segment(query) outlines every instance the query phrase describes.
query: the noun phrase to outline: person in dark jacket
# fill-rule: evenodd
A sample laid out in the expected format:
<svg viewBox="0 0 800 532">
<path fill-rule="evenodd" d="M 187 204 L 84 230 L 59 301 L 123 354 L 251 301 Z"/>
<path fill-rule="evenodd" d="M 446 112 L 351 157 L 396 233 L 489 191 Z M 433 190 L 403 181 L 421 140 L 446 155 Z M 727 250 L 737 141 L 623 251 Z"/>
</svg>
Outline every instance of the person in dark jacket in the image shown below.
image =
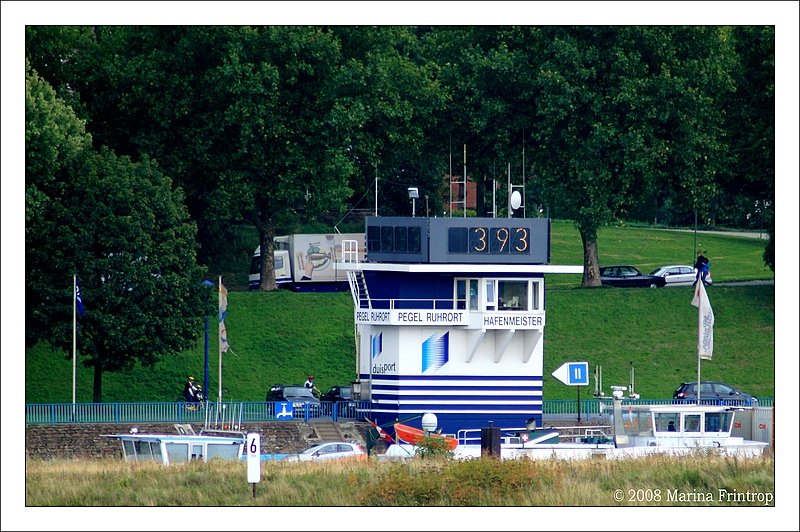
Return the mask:
<svg viewBox="0 0 800 532">
<path fill-rule="evenodd" d="M 185 384 L 183 394 L 186 402 L 199 402 L 199 398 L 197 392 L 198 391 L 194 382 L 194 377 L 190 375 L 187 380 Z"/>
<path fill-rule="evenodd" d="M 706 279 L 708 273 L 710 269 L 710 260 L 702 254 L 708 251 L 698 252 L 697 258 L 694 267 L 696 271 L 696 278 L 692 285 L 695 286 L 699 280 L 702 280 L 703 284 L 707 286 L 709 284 Z"/>
</svg>

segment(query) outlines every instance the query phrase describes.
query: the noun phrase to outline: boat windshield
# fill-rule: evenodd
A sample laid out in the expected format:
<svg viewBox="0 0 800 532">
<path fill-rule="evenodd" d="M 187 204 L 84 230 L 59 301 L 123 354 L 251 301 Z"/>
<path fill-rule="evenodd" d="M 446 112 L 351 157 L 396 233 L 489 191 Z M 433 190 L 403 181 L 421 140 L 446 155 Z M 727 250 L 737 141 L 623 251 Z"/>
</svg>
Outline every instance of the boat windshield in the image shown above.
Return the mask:
<svg viewBox="0 0 800 532">
<path fill-rule="evenodd" d="M 680 415 L 675 412 L 659 412 L 654 414 L 655 422 L 655 430 L 658 432 L 675 432 L 679 430 L 680 424 Z"/>
<path fill-rule="evenodd" d="M 161 450 L 159 442 L 155 441 L 126 440 L 122 442 L 126 461 L 162 461 Z"/>
<path fill-rule="evenodd" d="M 654 413 L 655 428 L 656 432 L 665 433 L 677 432 L 682 433 L 721 432 L 730 432 L 733 419 L 733 412 L 722 411 L 720 412 L 658 412 Z"/>
<path fill-rule="evenodd" d="M 240 450 L 240 444 L 236 442 L 229 443 L 207 443 L 207 459 L 219 458 L 228 459 L 234 459 L 238 457 Z"/>
<path fill-rule="evenodd" d="M 733 415 L 732 412 L 721 412 L 717 413 L 705 413 L 705 432 L 730 432 L 733 419 Z"/>
</svg>

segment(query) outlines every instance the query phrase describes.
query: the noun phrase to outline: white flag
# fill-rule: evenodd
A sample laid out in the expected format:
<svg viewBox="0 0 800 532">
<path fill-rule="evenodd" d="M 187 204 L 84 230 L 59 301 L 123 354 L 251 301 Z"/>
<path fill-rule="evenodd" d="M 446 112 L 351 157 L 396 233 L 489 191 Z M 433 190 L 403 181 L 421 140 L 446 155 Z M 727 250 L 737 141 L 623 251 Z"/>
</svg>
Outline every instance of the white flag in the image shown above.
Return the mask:
<svg viewBox="0 0 800 532">
<path fill-rule="evenodd" d="M 227 315 L 227 300 L 228 292 L 220 280 L 219 289 L 219 334 L 220 352 L 226 352 L 229 350 L 229 346 L 227 337 L 227 333 L 224 321 Z"/>
<path fill-rule="evenodd" d="M 713 311 L 705 289 L 705 285 L 701 280 L 696 286 L 694 297 L 691 304 L 699 309 L 698 318 L 698 356 L 702 359 L 711 360 L 713 353 L 713 327 L 715 319 Z"/>
</svg>

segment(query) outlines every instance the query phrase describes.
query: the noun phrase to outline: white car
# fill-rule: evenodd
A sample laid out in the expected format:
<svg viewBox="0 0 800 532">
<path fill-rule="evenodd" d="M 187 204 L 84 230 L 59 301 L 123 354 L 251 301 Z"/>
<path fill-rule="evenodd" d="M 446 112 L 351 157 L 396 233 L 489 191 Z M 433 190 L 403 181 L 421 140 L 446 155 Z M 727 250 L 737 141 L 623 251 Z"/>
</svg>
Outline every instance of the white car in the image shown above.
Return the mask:
<svg viewBox="0 0 800 532">
<path fill-rule="evenodd" d="M 352 442 L 325 442 L 311 447 L 297 454 L 293 454 L 285 457 L 284 461 L 320 461 L 343 460 L 365 460 L 367 456 L 364 450 L 358 443 Z"/>
<path fill-rule="evenodd" d="M 695 281 L 696 275 L 696 271 L 692 266 L 686 265 L 667 265 L 654 270 L 648 275 L 663 277 L 666 282 L 666 286 L 690 286 Z M 710 271 L 706 277 L 707 284 L 713 284 Z"/>
</svg>

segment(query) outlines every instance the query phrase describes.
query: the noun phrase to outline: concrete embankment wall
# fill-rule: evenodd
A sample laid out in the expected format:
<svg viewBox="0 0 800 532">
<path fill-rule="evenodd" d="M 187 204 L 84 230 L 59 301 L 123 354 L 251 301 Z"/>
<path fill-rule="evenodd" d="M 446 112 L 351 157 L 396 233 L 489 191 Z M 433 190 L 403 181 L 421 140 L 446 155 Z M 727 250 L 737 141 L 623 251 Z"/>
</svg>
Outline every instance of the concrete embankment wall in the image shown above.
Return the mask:
<svg viewBox="0 0 800 532">
<path fill-rule="evenodd" d="M 177 430 L 173 423 L 135 424 L 104 424 L 28 425 L 25 430 L 26 457 L 43 460 L 58 459 L 92 459 L 121 457 L 120 443 L 116 439 L 103 437 L 110 434 L 129 433 L 134 426 L 139 433 L 178 434 Z M 267 422 L 254 423 L 242 428 L 243 432 L 260 432 L 262 436 L 262 453 L 295 453 L 320 442 L 312 425 L 299 422 Z M 338 430 L 346 440 L 356 439 L 364 444 L 368 428 L 365 423 L 338 423 Z M 203 425 L 199 424 L 190 424 L 195 433 L 199 433 Z"/>
</svg>

